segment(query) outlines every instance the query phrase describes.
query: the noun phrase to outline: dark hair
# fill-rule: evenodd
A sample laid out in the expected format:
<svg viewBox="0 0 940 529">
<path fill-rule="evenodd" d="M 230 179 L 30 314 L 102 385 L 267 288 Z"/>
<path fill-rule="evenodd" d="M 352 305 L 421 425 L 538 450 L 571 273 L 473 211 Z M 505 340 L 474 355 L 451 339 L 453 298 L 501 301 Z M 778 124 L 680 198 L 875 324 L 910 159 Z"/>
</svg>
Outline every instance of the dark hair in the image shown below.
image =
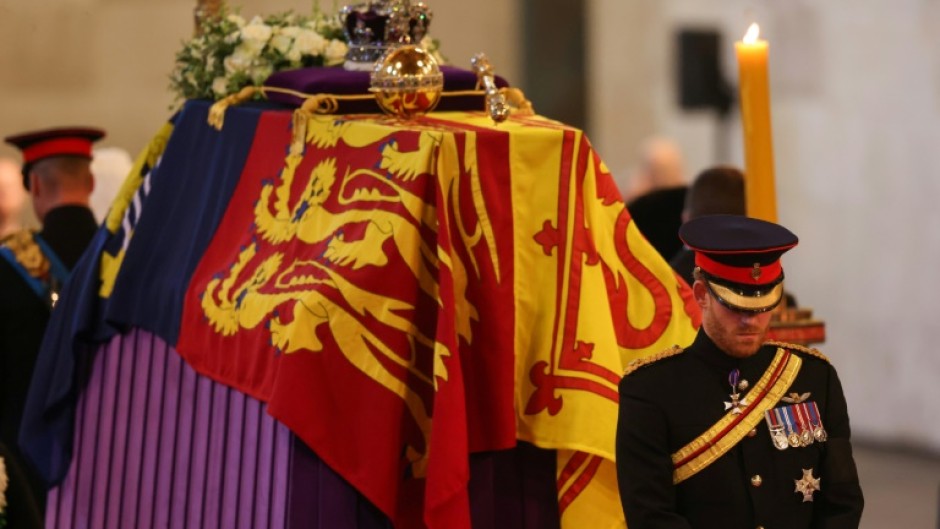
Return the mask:
<svg viewBox="0 0 940 529">
<path fill-rule="evenodd" d="M 716 166 L 702 171 L 690 186 L 686 196 L 685 208 L 689 220 L 706 215 L 722 214 L 744 215 L 746 211 L 745 203 L 744 176 L 742 172 L 733 166 Z"/>
</svg>

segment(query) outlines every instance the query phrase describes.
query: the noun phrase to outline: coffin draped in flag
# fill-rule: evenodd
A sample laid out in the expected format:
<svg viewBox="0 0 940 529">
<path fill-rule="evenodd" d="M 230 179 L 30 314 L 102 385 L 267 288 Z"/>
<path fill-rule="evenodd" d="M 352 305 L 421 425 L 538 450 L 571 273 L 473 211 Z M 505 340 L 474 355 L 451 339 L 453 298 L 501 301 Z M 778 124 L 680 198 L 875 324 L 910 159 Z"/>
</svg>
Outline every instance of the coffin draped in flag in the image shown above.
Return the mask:
<svg viewBox="0 0 940 529">
<path fill-rule="evenodd" d="M 497 126 L 481 112 L 440 112 L 406 122 L 374 115 L 308 117 L 298 122 L 289 110 L 250 106 L 229 109 L 220 132 L 206 125 L 209 103 L 189 101 L 177 118 L 163 149 L 150 148 L 151 171 L 142 171 L 84 263 L 94 288 L 84 288 L 67 303 L 93 309 L 95 317 L 76 322 L 58 314 L 42 354 L 51 362 L 76 355 L 76 344 L 95 340 L 95 329 L 141 327 L 162 336 L 199 373 L 264 401 L 272 414 L 391 519 L 396 528 L 470 528 L 468 489 L 470 453 L 512 448 L 519 439 L 558 452 L 558 503 L 563 527 L 623 527 L 613 465 L 618 379 L 628 361 L 692 339 L 698 315 L 688 289 L 634 227 L 606 168 L 582 132 L 542 117 L 515 117 Z M 48 439 L 41 452 L 56 452 L 67 463 L 67 432 L 42 423 L 53 415 L 66 422 L 72 375 L 65 367 L 56 376 L 68 391 L 36 397 L 36 436 Z"/>
</svg>

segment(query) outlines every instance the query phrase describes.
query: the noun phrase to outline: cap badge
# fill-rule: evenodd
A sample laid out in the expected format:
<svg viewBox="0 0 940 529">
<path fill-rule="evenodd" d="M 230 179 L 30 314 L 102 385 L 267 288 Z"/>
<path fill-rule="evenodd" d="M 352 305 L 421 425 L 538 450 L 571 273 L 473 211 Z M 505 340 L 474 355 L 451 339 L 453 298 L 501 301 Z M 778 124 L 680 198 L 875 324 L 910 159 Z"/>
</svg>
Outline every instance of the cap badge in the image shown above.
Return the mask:
<svg viewBox="0 0 940 529">
<path fill-rule="evenodd" d="M 751 276 L 755 281 L 759 279 L 762 273 L 760 268 L 760 264 L 758 263 L 754 263 L 753 268 L 751 272 Z"/>
</svg>

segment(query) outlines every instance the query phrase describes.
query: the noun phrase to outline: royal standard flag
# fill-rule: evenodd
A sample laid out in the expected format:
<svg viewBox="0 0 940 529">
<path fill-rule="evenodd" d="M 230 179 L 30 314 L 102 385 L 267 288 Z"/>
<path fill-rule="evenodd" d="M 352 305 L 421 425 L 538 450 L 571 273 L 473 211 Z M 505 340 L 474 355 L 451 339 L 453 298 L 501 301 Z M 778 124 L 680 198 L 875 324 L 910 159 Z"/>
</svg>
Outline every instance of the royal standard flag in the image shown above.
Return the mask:
<svg viewBox="0 0 940 529">
<path fill-rule="evenodd" d="M 497 126 L 482 112 L 439 112 L 405 122 L 385 116 L 298 116 L 282 109 L 259 106 L 228 109 L 221 131 L 208 126 L 209 103 L 187 102 L 161 152 L 127 195 L 121 227 L 103 231 L 94 262 L 94 297 L 101 322 L 114 329 L 141 327 L 165 339 L 200 373 L 268 403 L 268 411 L 392 520 L 395 528 L 469 528 L 469 454 L 512 448 L 519 439 L 557 452 L 558 505 L 563 527 L 623 527 L 613 465 L 618 379 L 628 361 L 692 339 L 698 316 L 689 291 L 635 228 L 604 165 L 581 131 L 540 117 L 515 116 Z M 93 335 L 85 323 L 67 336 Z"/>
<path fill-rule="evenodd" d="M 541 127 L 541 133 L 514 142 L 509 153 L 514 172 L 540 174 L 540 179 L 514 179 L 516 269 L 527 273 L 516 275 L 516 407 L 518 411 L 518 438 L 558 451 L 558 498 L 563 528 L 625 526 L 619 499 L 614 462 L 619 380 L 627 364 L 675 345 L 691 343 L 701 319 L 690 290 L 638 231 L 623 203 L 608 170 L 581 131 L 534 117 L 529 125 Z"/>
</svg>

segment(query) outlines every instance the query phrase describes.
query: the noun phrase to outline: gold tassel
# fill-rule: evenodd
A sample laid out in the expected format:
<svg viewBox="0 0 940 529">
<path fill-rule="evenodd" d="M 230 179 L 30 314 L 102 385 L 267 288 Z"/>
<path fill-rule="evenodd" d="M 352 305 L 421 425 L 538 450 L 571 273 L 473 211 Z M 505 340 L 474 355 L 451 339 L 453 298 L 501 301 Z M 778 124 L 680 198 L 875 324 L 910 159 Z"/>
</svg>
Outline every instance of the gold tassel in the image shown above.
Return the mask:
<svg viewBox="0 0 940 529">
<path fill-rule="evenodd" d="M 535 114 L 532 103 L 526 98 L 523 91 L 518 88 L 504 87 L 498 91 L 505 97 L 507 101 L 514 109 L 513 113 L 524 116 L 531 116 Z"/>
<path fill-rule="evenodd" d="M 240 104 L 253 98 L 256 94 L 260 92 L 259 88 L 252 86 L 247 86 L 235 94 L 229 95 L 213 104 L 210 108 L 208 118 L 208 124 L 221 132 L 224 122 L 224 116 L 226 111 L 229 106 Z"/>
</svg>

